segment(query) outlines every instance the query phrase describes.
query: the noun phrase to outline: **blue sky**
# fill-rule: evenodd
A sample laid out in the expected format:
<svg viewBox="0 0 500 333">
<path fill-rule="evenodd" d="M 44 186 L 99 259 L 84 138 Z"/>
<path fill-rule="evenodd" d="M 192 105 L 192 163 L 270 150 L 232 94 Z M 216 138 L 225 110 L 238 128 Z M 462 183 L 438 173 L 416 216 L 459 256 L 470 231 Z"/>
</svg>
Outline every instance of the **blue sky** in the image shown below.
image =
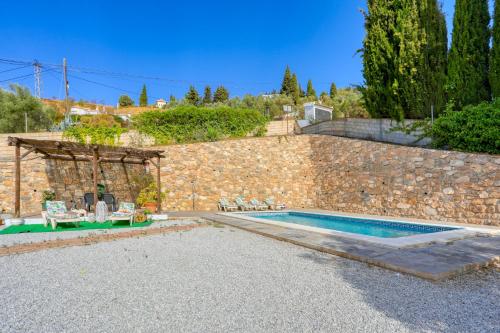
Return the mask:
<svg viewBox="0 0 500 333">
<path fill-rule="evenodd" d="M 227 0 L 199 1 L 134 1 L 124 0 L 118 5 L 116 1 L 28 1 L 4 1 L 0 13 L 1 58 L 29 61 L 35 59 L 43 63 L 59 64 L 65 56 L 70 67 L 70 96 L 114 104 L 123 91 L 130 91 L 130 96 L 137 101 L 142 84 L 146 83 L 151 100 L 161 97 L 166 98 L 171 94 L 182 97 L 191 83 L 201 92 L 207 83 L 214 87 L 223 83 L 233 95 L 256 94 L 279 88 L 284 69 L 287 64 L 296 72 L 304 89 L 308 79 L 312 79 L 317 91 L 327 90 L 331 81 L 342 87 L 362 83 L 361 58 L 355 52 L 360 48 L 364 34 L 363 17 L 359 10 L 366 7 L 366 0 L 255 0 L 243 2 Z M 42 73 L 42 97 L 63 97 L 61 74 L 55 70 Z M 6 87 L 9 83 L 8 79 L 29 74 L 33 69 L 27 68 L 1 73 L 16 67 L 0 63 L 0 86 Z M 84 72 L 79 67 L 137 75 L 115 77 Z M 444 0 L 443 6 L 451 25 L 454 0 Z M 33 89 L 33 77 L 14 80 Z M 141 78 L 135 76 L 156 77 L 160 80 Z"/>
</svg>

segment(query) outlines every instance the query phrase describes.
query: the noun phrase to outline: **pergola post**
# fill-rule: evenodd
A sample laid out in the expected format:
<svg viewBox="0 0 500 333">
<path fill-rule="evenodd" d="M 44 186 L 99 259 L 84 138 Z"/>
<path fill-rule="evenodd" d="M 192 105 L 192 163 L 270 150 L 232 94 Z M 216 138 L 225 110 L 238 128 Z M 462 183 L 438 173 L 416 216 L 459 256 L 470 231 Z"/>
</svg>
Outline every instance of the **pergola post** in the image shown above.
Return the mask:
<svg viewBox="0 0 500 333">
<path fill-rule="evenodd" d="M 157 156 L 157 163 L 156 167 L 157 171 L 157 212 L 160 213 L 161 213 L 161 175 L 160 171 L 161 161 L 160 156 Z"/>
<path fill-rule="evenodd" d="M 98 199 L 97 189 L 97 185 L 98 179 L 97 181 L 98 165 L 98 157 L 97 150 L 95 147 L 93 150 L 92 164 L 93 162 L 93 193 L 94 207 L 96 207 Z"/>
<path fill-rule="evenodd" d="M 15 149 L 15 210 L 14 214 L 16 218 L 20 218 L 20 198 L 21 166 L 20 146 L 20 142 L 16 142 Z"/>
</svg>

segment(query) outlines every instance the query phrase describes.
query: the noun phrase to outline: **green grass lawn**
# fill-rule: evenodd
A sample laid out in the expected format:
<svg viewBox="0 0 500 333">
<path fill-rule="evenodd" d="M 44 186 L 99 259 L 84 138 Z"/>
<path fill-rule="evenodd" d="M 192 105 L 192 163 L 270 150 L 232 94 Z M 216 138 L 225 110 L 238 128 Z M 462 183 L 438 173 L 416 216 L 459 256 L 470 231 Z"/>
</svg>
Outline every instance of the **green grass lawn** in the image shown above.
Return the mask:
<svg viewBox="0 0 500 333">
<path fill-rule="evenodd" d="M 113 229 L 132 228 L 143 227 L 151 225 L 152 221 L 148 221 L 141 223 L 135 223 L 131 226 L 129 225 L 129 221 L 117 221 L 113 224 L 109 221 L 103 223 L 98 223 L 80 222 L 79 227 L 72 223 L 64 223 L 58 224 L 54 231 L 50 225 L 50 224 L 46 227 L 42 224 L 35 224 L 14 226 L 10 226 L 0 231 L 0 235 L 7 234 L 30 233 L 52 232 L 73 231 L 89 230 L 102 229 Z"/>
</svg>

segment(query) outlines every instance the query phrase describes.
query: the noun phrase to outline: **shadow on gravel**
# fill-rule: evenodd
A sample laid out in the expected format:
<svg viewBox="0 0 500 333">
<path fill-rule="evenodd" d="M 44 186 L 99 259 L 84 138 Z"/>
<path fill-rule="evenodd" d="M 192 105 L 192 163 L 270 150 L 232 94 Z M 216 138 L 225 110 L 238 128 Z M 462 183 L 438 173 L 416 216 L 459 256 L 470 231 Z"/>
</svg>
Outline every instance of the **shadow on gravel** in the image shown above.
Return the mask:
<svg viewBox="0 0 500 333">
<path fill-rule="evenodd" d="M 357 265 L 359 269 L 335 269 L 335 272 L 360 294 L 366 303 L 381 313 L 402 323 L 411 330 L 419 330 L 443 332 L 500 332 L 500 322 L 498 318 L 498 308 L 500 300 L 500 272 L 489 271 L 470 274 L 440 283 L 431 282 L 414 277 L 371 266 L 341 258 L 337 260 L 349 262 L 351 267 Z M 323 262 L 316 259 L 317 263 L 327 263 L 327 260 Z"/>
</svg>

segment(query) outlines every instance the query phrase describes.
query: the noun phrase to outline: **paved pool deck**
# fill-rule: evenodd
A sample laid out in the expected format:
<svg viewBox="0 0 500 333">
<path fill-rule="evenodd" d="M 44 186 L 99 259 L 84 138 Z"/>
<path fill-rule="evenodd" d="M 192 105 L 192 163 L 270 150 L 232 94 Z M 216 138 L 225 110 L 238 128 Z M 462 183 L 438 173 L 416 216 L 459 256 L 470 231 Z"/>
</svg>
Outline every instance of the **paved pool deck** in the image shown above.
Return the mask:
<svg viewBox="0 0 500 333">
<path fill-rule="evenodd" d="M 445 242 L 430 243 L 416 247 L 396 248 L 335 235 L 329 235 L 303 230 L 282 227 L 269 224 L 254 222 L 234 217 L 211 213 L 199 213 L 198 215 L 207 220 L 228 225 L 264 236 L 291 243 L 308 248 L 358 261 L 434 281 L 439 281 L 451 278 L 455 276 L 494 265 L 500 263 L 500 234 L 495 233 L 499 228 L 488 228 L 492 233 Z M 186 213 L 179 213 L 180 217 Z"/>
</svg>

